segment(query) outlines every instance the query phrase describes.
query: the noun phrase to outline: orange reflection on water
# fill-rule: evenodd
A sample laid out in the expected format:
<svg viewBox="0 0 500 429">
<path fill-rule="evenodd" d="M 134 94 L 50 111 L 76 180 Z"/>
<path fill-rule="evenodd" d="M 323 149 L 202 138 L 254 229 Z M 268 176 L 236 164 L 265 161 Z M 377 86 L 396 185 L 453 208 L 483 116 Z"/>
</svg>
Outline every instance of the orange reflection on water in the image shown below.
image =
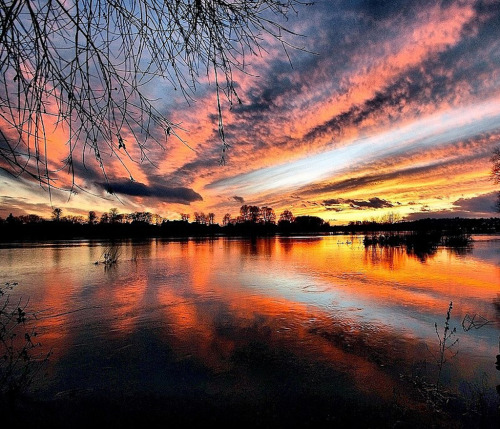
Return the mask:
<svg viewBox="0 0 500 429">
<path fill-rule="evenodd" d="M 324 367 L 336 374 L 343 374 L 359 392 L 388 399 L 400 382 L 396 371 L 405 361 L 406 369 L 422 358 L 422 338 L 434 340 L 433 322 L 443 320 L 449 301 L 454 300 L 454 318 L 474 311 L 493 321 L 497 316 L 492 301 L 496 296 L 500 271 L 496 263 L 467 254 L 459 255 L 441 249 L 425 258 L 408 255 L 404 249 L 394 248 L 365 249 L 358 237 L 277 238 L 252 240 L 218 240 L 171 242 L 153 241 L 135 245 L 123 244 L 119 263 L 108 269 L 94 263 L 101 248 L 63 248 L 53 252 L 51 263 L 37 266 L 36 277 L 38 284 L 36 302 L 37 308 L 51 308 L 55 316 L 43 319 L 45 344 L 56 349 L 53 359 L 55 364 L 79 346 L 105 368 L 110 364 L 106 358 L 100 363 L 93 350 L 96 346 L 105 357 L 109 346 L 124 350 L 123 359 L 148 332 L 160 343 L 153 347 L 143 346 L 148 353 L 161 353 L 158 348 L 168 350 L 175 362 L 190 362 L 233 381 L 233 388 L 258 389 L 262 382 L 254 365 L 262 361 L 268 366 L 294 363 L 307 374 L 308 368 Z M 482 339 L 474 346 L 477 353 L 494 354 L 492 343 Z M 205 389 L 222 389 L 225 384 L 217 376 L 205 385 Z M 472 370 L 458 361 L 456 370 L 468 375 Z M 20 283 L 31 283 L 35 277 L 26 276 Z M 128 364 L 140 368 L 144 361 L 135 361 Z"/>
<path fill-rule="evenodd" d="M 241 350 L 256 341 L 264 341 L 271 350 L 286 349 L 302 360 L 326 362 L 340 370 L 348 372 L 359 390 L 382 397 L 389 398 L 396 382 L 375 363 L 348 350 L 348 341 L 337 344 L 328 338 L 328 326 L 332 321 L 330 316 L 325 316 L 309 305 L 274 296 L 273 297 L 252 293 L 237 283 L 237 278 L 228 284 L 222 278 L 225 264 L 234 257 L 244 255 L 252 259 L 258 257 L 268 258 L 282 253 L 283 247 L 267 240 L 257 242 L 231 243 L 225 242 L 219 247 L 225 254 L 222 259 L 213 246 L 192 245 L 193 263 L 184 267 L 189 273 L 189 293 L 192 299 L 186 300 L 186 294 L 170 288 L 162 288 L 157 300 L 165 307 L 164 316 L 167 324 L 176 328 L 181 334 L 175 336 L 175 347 L 187 354 L 193 354 L 206 365 L 217 371 L 231 368 L 230 359 L 235 350 Z M 242 268 L 248 261 L 236 259 L 235 264 Z M 347 336 L 352 339 L 359 335 L 354 328 Z M 205 308 L 201 303 L 208 298 L 213 302 Z M 292 249 L 283 250 L 284 256 Z M 231 330 L 239 332 L 230 335 Z M 322 328 L 316 332 L 318 325 Z"/>
<path fill-rule="evenodd" d="M 449 300 L 456 298 L 458 308 L 464 313 L 473 310 L 472 306 L 477 305 L 476 311 L 485 310 L 484 301 L 490 302 L 492 297 L 497 293 L 500 282 L 500 269 L 498 265 L 465 255 L 458 255 L 447 249 L 441 248 L 432 254 L 421 256 L 408 254 L 405 248 L 375 247 L 364 248 L 359 237 L 334 238 L 293 243 L 293 252 L 288 254 L 287 261 L 291 262 L 299 260 L 304 273 L 314 276 L 336 290 L 342 289 L 366 302 L 374 303 L 379 302 L 385 305 L 402 303 L 441 315 Z M 494 307 L 490 305 L 483 316 L 493 321 L 496 317 Z"/>
</svg>

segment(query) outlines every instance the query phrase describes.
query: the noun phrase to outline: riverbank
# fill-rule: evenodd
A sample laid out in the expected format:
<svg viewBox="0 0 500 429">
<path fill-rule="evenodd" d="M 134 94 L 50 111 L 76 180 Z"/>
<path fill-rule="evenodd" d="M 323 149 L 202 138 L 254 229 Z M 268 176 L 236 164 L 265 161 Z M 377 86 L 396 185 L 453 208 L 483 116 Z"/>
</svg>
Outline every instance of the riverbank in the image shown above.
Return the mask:
<svg viewBox="0 0 500 429">
<path fill-rule="evenodd" d="M 32 240 L 107 239 L 212 237 L 225 236 L 229 237 L 284 236 L 290 236 L 304 234 L 354 234 L 396 236 L 411 233 L 421 238 L 434 239 L 436 235 L 443 237 L 459 237 L 474 234 L 500 234 L 500 218 L 478 219 L 455 218 L 451 219 L 423 219 L 411 222 L 386 223 L 368 222 L 352 222 L 347 225 L 333 226 L 315 217 L 302 216 L 297 218 L 292 222 L 264 223 L 244 222 L 225 225 L 211 224 L 210 225 L 184 221 L 164 221 L 159 224 L 134 221 L 130 223 L 76 223 L 64 221 L 40 221 L 29 223 L 4 221 L 0 223 L 0 242 Z M 449 241 L 448 245 L 463 245 Z"/>
</svg>

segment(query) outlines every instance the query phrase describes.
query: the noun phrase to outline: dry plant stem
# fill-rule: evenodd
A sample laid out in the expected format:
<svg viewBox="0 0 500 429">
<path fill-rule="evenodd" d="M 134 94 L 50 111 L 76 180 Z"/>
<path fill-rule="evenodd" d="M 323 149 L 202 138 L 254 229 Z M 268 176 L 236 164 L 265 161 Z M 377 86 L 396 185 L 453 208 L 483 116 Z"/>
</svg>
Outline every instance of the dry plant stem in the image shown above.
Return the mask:
<svg viewBox="0 0 500 429">
<path fill-rule="evenodd" d="M 436 391 L 438 391 L 440 387 L 441 377 L 443 366 L 448 360 L 446 355 L 448 351 L 458 343 L 459 339 L 457 338 L 452 342 L 452 338 L 456 333 L 456 328 L 451 329 L 449 323 L 451 316 L 452 302 L 450 302 L 445 321 L 442 337 L 439 333 L 437 323 L 435 323 L 435 329 L 439 342 L 439 353 L 437 357 L 438 373 L 436 384 Z M 452 354 L 449 358 L 453 358 L 458 353 L 458 349 L 456 352 Z"/>
<path fill-rule="evenodd" d="M 14 284 L 8 283 L 0 288 L 0 296 L 3 300 L 0 311 L 0 394 L 8 394 L 11 399 L 15 399 L 16 396 L 26 390 L 41 370 L 52 352 L 46 354 L 36 351 L 42 344 L 34 340 L 38 334 L 31 323 L 36 317 L 36 313 L 28 313 L 27 309 L 29 300 L 23 303 L 20 299 L 16 305 L 12 304 L 9 295 L 6 291 L 11 290 Z"/>
<path fill-rule="evenodd" d="M 108 247 L 104 250 L 101 258 L 103 263 L 105 266 L 109 266 L 118 262 L 118 259 L 120 255 L 120 251 L 118 246 L 113 245 Z"/>
</svg>

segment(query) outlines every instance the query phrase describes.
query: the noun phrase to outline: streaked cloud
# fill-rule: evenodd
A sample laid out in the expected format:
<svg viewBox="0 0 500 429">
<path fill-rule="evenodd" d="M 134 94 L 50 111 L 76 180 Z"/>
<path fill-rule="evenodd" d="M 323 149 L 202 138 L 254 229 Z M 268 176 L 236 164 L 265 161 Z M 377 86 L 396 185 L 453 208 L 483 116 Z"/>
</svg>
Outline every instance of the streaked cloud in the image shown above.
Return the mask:
<svg viewBox="0 0 500 429">
<path fill-rule="evenodd" d="M 207 185 L 207 189 L 229 189 L 233 192 L 244 195 L 275 190 L 288 191 L 312 184 L 331 176 L 355 168 L 360 165 L 380 160 L 384 158 L 409 153 L 414 150 L 422 151 L 456 142 L 497 129 L 500 119 L 500 102 L 496 99 L 474 106 L 451 110 L 420 119 L 408 125 L 397 127 L 389 131 L 350 142 L 342 147 L 291 162 L 254 171 L 234 177 L 223 179 Z"/>
</svg>

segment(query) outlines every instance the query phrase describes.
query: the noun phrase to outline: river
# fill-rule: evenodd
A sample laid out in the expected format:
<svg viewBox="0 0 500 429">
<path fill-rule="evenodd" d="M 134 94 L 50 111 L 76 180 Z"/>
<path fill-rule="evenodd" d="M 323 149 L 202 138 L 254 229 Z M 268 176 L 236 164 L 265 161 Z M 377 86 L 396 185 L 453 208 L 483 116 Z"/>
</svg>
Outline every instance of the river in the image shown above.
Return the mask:
<svg viewBox="0 0 500 429">
<path fill-rule="evenodd" d="M 498 400 L 494 387 L 500 384 L 500 372 L 495 369 L 495 357 L 499 352 L 500 314 L 500 236 L 476 236 L 472 248 L 460 251 L 444 248 L 427 255 L 411 255 L 401 248 L 365 248 L 359 236 L 300 237 L 233 239 L 123 241 L 115 244 L 119 259 L 109 267 L 99 262 L 110 243 L 95 241 L 83 241 L 11 244 L 0 247 L 0 284 L 17 284 L 9 293 L 10 302 L 27 303 L 29 311 L 37 311 L 36 327 L 42 350 L 52 351 L 43 375 L 37 376 L 29 390 L 40 400 L 69 396 L 116 395 L 214 399 L 256 404 L 299 404 L 305 396 L 344 404 L 354 399 L 382 405 L 399 401 L 407 407 L 419 399 L 404 386 L 417 380 L 439 384 L 445 389 L 471 402 L 482 395 L 493 408 Z M 451 301 L 450 332 L 456 328 L 448 342 L 442 372 L 438 374 L 439 345 Z"/>
</svg>

